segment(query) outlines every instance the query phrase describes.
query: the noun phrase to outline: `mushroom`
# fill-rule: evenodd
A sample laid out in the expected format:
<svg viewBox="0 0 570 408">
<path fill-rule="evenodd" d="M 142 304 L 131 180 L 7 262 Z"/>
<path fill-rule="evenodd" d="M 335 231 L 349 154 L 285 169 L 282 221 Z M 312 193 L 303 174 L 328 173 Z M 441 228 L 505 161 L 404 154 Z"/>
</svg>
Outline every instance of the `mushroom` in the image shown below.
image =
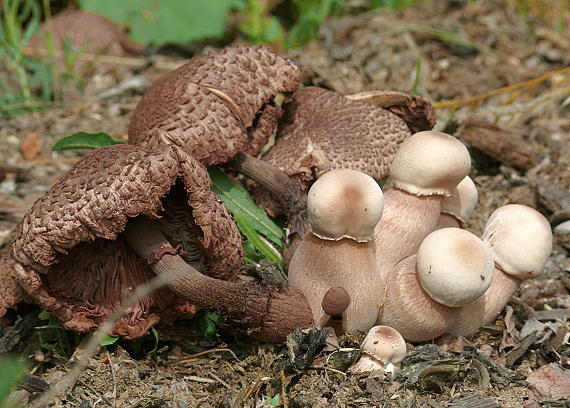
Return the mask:
<svg viewBox="0 0 570 408">
<path fill-rule="evenodd" d="M 342 322 L 345 317 L 345 312 L 350 304 L 350 294 L 342 287 L 331 287 L 325 294 L 321 302 L 322 309 L 329 318 L 323 323 L 323 327 L 332 327 L 336 332 L 341 333 L 342 331 Z"/>
<path fill-rule="evenodd" d="M 175 255 L 185 265 L 193 264 L 209 277 L 197 272 L 212 287 L 207 291 L 202 288 L 202 296 L 210 296 L 216 284 L 239 285 L 227 282 L 238 274 L 243 261 L 240 234 L 230 213 L 210 189 L 211 183 L 206 169 L 180 148 L 172 146 L 156 151 L 132 145 L 116 145 L 99 149 L 85 156 L 55 185 L 34 204 L 21 223 L 11 248 L 17 280 L 33 299 L 63 323 L 66 328 L 82 332 L 93 330 L 139 285 L 156 274 L 147 259 L 142 259 L 123 231 L 132 223 L 152 222 L 162 238 L 167 236 L 168 242 L 149 249 L 158 259 L 167 253 L 183 255 L 184 259 Z M 158 321 L 168 322 L 178 317 L 192 317 L 198 307 L 208 306 L 211 299 L 185 298 L 186 292 L 174 291 L 180 283 L 171 281 L 170 286 L 155 291 L 150 297 L 140 300 L 114 327 L 115 334 L 132 339 L 143 336 Z M 235 295 L 241 298 L 250 292 L 253 302 L 262 297 L 260 310 L 268 312 L 267 299 L 289 290 L 245 284 Z M 296 316 L 283 316 L 283 320 L 311 321 L 307 305 L 305 315 L 299 307 Z M 243 322 L 248 329 L 255 329 L 264 315 L 255 320 Z"/>
<path fill-rule="evenodd" d="M 445 197 L 442 201 L 442 206 L 437 228 L 456 227 L 461 227 L 469 218 L 477 203 L 478 197 L 477 189 L 472 179 L 467 175 L 458 185 L 455 189 L 452 190 L 450 196 Z"/>
<path fill-rule="evenodd" d="M 482 297 L 474 302 L 462 307 L 460 317 L 456 324 L 448 332 L 458 336 L 468 336 L 474 334 L 480 326 L 494 321 L 524 280 L 534 278 L 543 273 L 546 262 L 552 250 L 552 233 L 550 225 L 545 217 L 537 211 L 527 206 L 515 204 L 510 204 L 498 208 L 490 216 L 485 226 L 482 239 L 489 247 L 494 257 L 495 269 L 494 275 L 491 285 Z"/>
<path fill-rule="evenodd" d="M 238 151 L 244 151 L 256 156 L 272 134 L 276 123 L 281 114 L 281 109 L 272 102 L 278 93 L 289 93 L 296 90 L 300 82 L 300 71 L 294 64 L 263 48 L 250 46 L 233 46 L 197 57 L 160 78 L 150 86 L 134 110 L 129 129 L 129 143 L 149 147 L 155 147 L 173 144 L 181 147 L 206 166 L 225 163 L 232 159 Z"/>
<path fill-rule="evenodd" d="M 444 228 L 432 232 L 422 241 L 417 253 L 406 258 L 398 263 L 389 274 L 386 283 L 386 295 L 376 323 L 388 325 L 399 331 L 406 340 L 416 342 L 431 340 L 446 332 L 454 325 L 461 313 L 461 306 L 471 302 L 483 295 L 491 283 L 494 267 L 492 254 L 482 240 L 470 232 L 457 228 Z"/>
<path fill-rule="evenodd" d="M 400 362 L 404 359 L 407 349 L 405 341 L 399 332 L 393 328 L 388 326 L 379 325 L 371 328 L 368 332 L 361 346 L 362 355 L 348 370 L 349 372 L 358 373 L 379 371 L 388 376 L 393 380 L 396 376 L 400 368 Z"/>
<path fill-rule="evenodd" d="M 42 50 L 46 51 L 51 48 L 45 43 L 44 37 L 51 36 L 55 49 L 63 53 L 66 40 L 70 41 L 75 51 L 86 47 L 82 52 L 98 55 L 105 54 L 105 55 L 125 57 L 140 56 L 145 49 L 145 45 L 132 41 L 128 36 L 128 27 L 116 24 L 102 15 L 82 10 L 74 10 L 70 9 L 56 15 L 42 24 L 41 29 L 43 36 L 36 34 L 31 38 L 28 44 L 28 48 L 38 53 Z M 63 64 L 63 57 L 58 59 Z"/>
<path fill-rule="evenodd" d="M 411 94 L 390 90 L 374 90 L 344 95 L 347 99 L 369 103 L 387 110 L 398 116 L 404 120 L 409 128 L 412 134 L 422 131 L 430 130 L 435 126 L 437 117 L 434 109 L 429 100 L 418 95 Z"/>
<path fill-rule="evenodd" d="M 366 173 L 378 181 L 387 177 L 390 163 L 400 143 L 410 136 L 411 132 L 403 120 L 389 111 L 365 102 L 347 99 L 339 93 L 316 87 L 306 87 L 298 90 L 293 96 L 292 100 L 283 106 L 284 113 L 278 125 L 276 141 L 262 159 L 284 171 L 304 192 L 308 189 L 322 171 L 343 168 L 348 168 Z M 253 189 L 259 203 L 272 217 L 281 214 L 284 210 L 275 200 L 258 189 Z"/>
<path fill-rule="evenodd" d="M 4 316 L 8 309 L 13 309 L 20 303 L 24 301 L 25 297 L 25 292 L 13 275 L 15 261 L 10 255 L 9 251 L 10 247 L 7 246 L 2 249 L 0 256 L 0 317 Z"/>
<path fill-rule="evenodd" d="M 415 253 L 423 239 L 437 227 L 441 211 L 441 204 L 444 197 L 449 196 L 453 190 L 468 174 L 470 167 L 470 157 L 466 148 L 459 140 L 448 134 L 432 131 L 423 131 L 415 134 L 402 143 L 393 160 L 390 171 L 390 178 L 394 186 L 385 193 L 385 209 L 383 215 L 375 229 L 374 237 L 378 268 L 385 281 L 389 272 L 400 260 Z"/>
<path fill-rule="evenodd" d="M 372 238 L 374 227 L 381 216 L 383 204 L 381 188 L 371 177 L 358 171 L 346 169 L 337 169 L 323 174 L 311 187 L 308 194 L 308 220 L 311 232 L 306 235 L 299 245 L 291 260 L 288 271 L 290 285 L 300 290 L 305 296 L 311 308 L 316 326 L 321 327 L 328 322 L 329 317 L 322 309 L 323 298 L 329 289 L 339 286 L 345 289 L 350 299 L 350 304 L 344 313 L 341 333 L 345 331 L 366 331 L 374 325 L 379 307 L 377 299 L 384 289 L 376 267 Z"/>
</svg>

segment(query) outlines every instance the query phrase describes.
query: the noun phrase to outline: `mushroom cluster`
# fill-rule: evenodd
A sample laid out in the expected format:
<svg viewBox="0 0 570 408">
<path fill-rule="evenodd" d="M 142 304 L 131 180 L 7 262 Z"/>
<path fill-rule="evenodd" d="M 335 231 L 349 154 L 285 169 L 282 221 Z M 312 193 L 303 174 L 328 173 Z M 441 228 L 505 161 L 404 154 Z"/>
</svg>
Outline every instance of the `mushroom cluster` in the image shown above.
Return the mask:
<svg viewBox="0 0 570 408">
<path fill-rule="evenodd" d="M 370 356 L 378 341 L 365 340 L 362 362 L 351 371 L 380 369 L 393 376 L 405 352 L 405 341 L 425 341 L 447 332 L 467 336 L 497 316 L 522 281 L 541 274 L 552 247 L 551 227 L 541 214 L 527 206 L 509 205 L 497 209 L 488 221 L 482 239 L 461 228 L 477 202 L 477 189 L 469 177 L 470 157 L 466 147 L 451 135 L 431 130 L 436 122 L 432 106 L 422 98 L 394 92 L 370 92 L 345 96 L 316 87 L 299 88 L 301 75 L 296 65 L 260 47 L 236 46 L 200 56 L 159 79 L 148 90 L 135 109 L 129 129 L 129 145 L 104 147 L 84 157 L 26 213 L 9 250 L 0 260 L 0 315 L 26 297 L 34 300 L 71 329 L 88 332 L 100 325 L 135 288 L 155 275 L 166 277 L 167 285 L 137 303 L 115 324 L 114 334 L 137 339 L 158 322 L 193 316 L 199 307 L 225 314 L 228 322 L 258 340 L 280 342 L 297 327 L 333 327 L 337 333 L 361 331 L 395 341 L 392 353 L 380 362 Z M 287 237 L 289 287 L 238 279 L 243 260 L 241 236 L 230 213 L 210 190 L 211 184 L 205 165 L 221 165 L 250 179 L 250 187 L 271 216 L 285 210 L 291 234 Z M 393 186 L 384 192 L 377 183 L 388 176 Z M 265 146 L 275 133 L 275 144 Z M 262 160 L 255 158 L 266 147 Z M 277 95 L 285 96 L 280 107 Z"/>
<path fill-rule="evenodd" d="M 549 223 L 539 212 L 527 206 L 507 205 L 496 210 L 489 219 L 482 238 L 460 228 L 474 209 L 477 199 L 477 189 L 469 177 L 470 157 L 466 148 L 454 137 L 440 132 L 424 131 L 414 134 L 401 144 L 391 164 L 389 178 L 394 185 L 383 194 L 373 193 L 364 194 L 355 175 L 341 179 L 346 170 L 333 170 L 319 178 L 308 191 L 309 230 L 293 256 L 289 268 L 290 283 L 304 293 L 312 309 L 316 325 L 328 322 L 321 300 L 330 288 L 346 288 L 351 303 L 333 325 L 337 333 L 359 330 L 365 332 L 375 325 L 388 326 L 398 331 L 406 340 L 414 342 L 431 340 L 447 332 L 457 335 L 471 335 L 481 326 L 495 319 L 524 279 L 536 277 L 543 271 L 552 247 L 552 235 Z M 346 231 L 349 224 L 352 230 L 366 224 L 364 239 L 372 251 L 360 249 L 356 257 L 356 243 L 345 238 L 356 235 L 338 232 L 329 235 L 321 225 Z M 371 237 L 367 222 L 377 212 L 379 217 Z M 326 203 L 315 217 L 315 197 Z M 375 268 L 369 264 L 370 255 L 374 258 Z M 370 204 L 370 200 L 376 200 L 378 210 Z M 359 213 L 359 223 L 350 217 Z M 334 246 L 336 258 L 328 254 Z M 376 320 L 371 321 L 368 316 L 376 314 Z M 336 240 L 331 244 L 323 239 Z M 327 189 L 328 200 L 323 198 Z"/>
</svg>

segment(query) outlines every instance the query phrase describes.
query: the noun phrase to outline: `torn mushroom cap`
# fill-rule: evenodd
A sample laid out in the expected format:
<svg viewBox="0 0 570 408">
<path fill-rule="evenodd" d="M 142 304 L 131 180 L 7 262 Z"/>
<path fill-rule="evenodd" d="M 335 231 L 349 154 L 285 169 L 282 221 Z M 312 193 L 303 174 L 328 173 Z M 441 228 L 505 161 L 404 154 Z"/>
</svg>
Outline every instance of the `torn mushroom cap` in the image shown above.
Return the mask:
<svg viewBox="0 0 570 408">
<path fill-rule="evenodd" d="M 228 162 L 241 150 L 256 156 L 273 133 L 276 123 L 282 112 L 273 102 L 276 94 L 294 92 L 300 83 L 301 73 L 295 65 L 264 48 L 251 46 L 232 46 L 194 58 L 187 63 L 163 76 L 150 86 L 135 109 L 129 127 L 129 143 L 149 147 L 157 147 L 173 144 L 181 147 L 206 166 Z"/>
<path fill-rule="evenodd" d="M 309 224 L 312 233 L 322 239 L 329 240 L 339 240 L 343 238 L 349 238 L 359 242 L 367 241 L 372 238 L 375 226 L 382 215 L 383 207 L 383 194 L 377 182 L 371 177 L 358 171 L 347 169 L 338 169 L 326 173 L 315 182 L 309 191 L 307 203 Z"/>
<path fill-rule="evenodd" d="M 407 350 L 405 341 L 398 331 L 388 326 L 381 325 L 375 326 L 370 329 L 361 346 L 362 355 L 359 360 L 350 367 L 349 371 L 355 373 L 373 371 L 381 371 L 389 375 L 391 379 L 394 379 L 400 368 L 400 363 L 405 356 Z"/>
<path fill-rule="evenodd" d="M 401 145 L 393 161 L 390 172 L 390 178 L 396 187 L 418 196 L 429 195 L 439 195 L 448 196 L 468 173 L 470 168 L 470 157 L 466 148 L 459 140 L 452 136 L 441 132 L 431 131 L 422 131 L 414 134 Z"/>
<path fill-rule="evenodd" d="M 308 190 L 321 171 L 331 169 L 348 168 L 366 173 L 376 180 L 381 180 L 388 176 L 390 164 L 401 143 L 412 135 L 405 121 L 389 111 L 366 102 L 350 100 L 335 92 L 317 87 L 306 87 L 298 90 L 289 103 L 283 105 L 284 113 L 278 124 L 275 145 L 271 147 L 262 159 L 280 168 L 304 191 Z M 273 216 L 283 213 L 283 208 L 270 196 L 263 189 L 255 188 L 254 193 L 260 206 Z"/>
<path fill-rule="evenodd" d="M 158 219 L 166 235 L 173 229 L 180 233 L 169 238 L 175 247 L 192 241 L 192 247 L 184 247 L 190 254 L 196 250 L 205 258 L 206 273 L 217 278 L 228 279 L 239 273 L 243 258 L 240 233 L 230 213 L 210 189 L 211 183 L 206 169 L 180 148 L 171 146 L 155 151 L 133 145 L 115 145 L 96 150 L 85 156 L 56 184 L 43 197 L 36 201 L 19 226 L 12 249 L 17 279 L 31 297 L 69 329 L 82 332 L 93 330 L 107 318 L 117 306 L 141 284 L 153 277 L 154 273 L 126 243 L 122 233 L 130 218 L 140 216 Z M 196 310 L 194 306 L 165 288 L 161 288 L 131 308 L 115 326 L 115 334 L 131 338 L 142 337 L 157 321 L 170 321 L 179 316 L 192 317 Z"/>
<path fill-rule="evenodd" d="M 451 194 L 443 199 L 441 205 L 441 214 L 438 226 L 439 228 L 452 227 L 459 227 L 465 223 L 469 218 L 477 203 L 478 197 L 478 192 L 474 182 L 468 175 L 451 191 Z"/>
<path fill-rule="evenodd" d="M 418 274 L 423 288 L 435 301 L 450 307 L 459 307 L 469 303 L 482 296 L 490 285 L 493 276 L 494 266 L 492 253 L 482 240 L 468 231 L 457 228 L 442 228 L 431 233 L 422 241 L 417 254 L 417 264 Z"/>
<path fill-rule="evenodd" d="M 552 231 L 547 219 L 537 211 L 530 207 L 516 204 L 510 204 L 498 208 L 491 215 L 486 223 L 482 239 L 489 247 L 493 255 L 497 267 L 514 277 L 521 279 L 527 279 L 539 276 L 544 270 L 546 262 L 552 250 Z"/>
</svg>

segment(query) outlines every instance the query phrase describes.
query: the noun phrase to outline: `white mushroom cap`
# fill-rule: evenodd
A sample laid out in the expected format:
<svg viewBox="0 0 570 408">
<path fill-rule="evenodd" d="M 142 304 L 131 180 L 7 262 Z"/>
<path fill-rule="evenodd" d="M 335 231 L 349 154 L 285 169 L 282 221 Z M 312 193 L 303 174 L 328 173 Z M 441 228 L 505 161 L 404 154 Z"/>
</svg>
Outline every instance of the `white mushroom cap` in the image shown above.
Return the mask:
<svg viewBox="0 0 570 408">
<path fill-rule="evenodd" d="M 546 262 L 552 250 L 552 231 L 550 225 L 545 217 L 537 211 L 527 206 L 515 204 L 510 204 L 498 208 L 491 215 L 486 224 L 483 235 L 483 240 L 490 248 L 496 264 L 500 269 L 514 277 L 521 279 L 533 278 L 539 276 L 544 270 Z"/>
<path fill-rule="evenodd" d="M 450 135 L 434 131 L 423 131 L 413 135 L 401 144 L 390 167 L 390 178 L 396 187 L 416 195 L 450 195 L 452 191 L 468 173 L 470 168 L 470 156 L 466 147 L 457 139 Z"/>
<path fill-rule="evenodd" d="M 373 235 L 375 227 L 381 217 L 383 209 L 383 193 L 377 182 L 371 177 L 361 172 L 347 169 L 337 169 L 324 174 L 313 184 L 308 193 L 308 219 L 312 233 L 322 239 L 331 240 L 339 240 L 343 238 L 349 238 L 359 242 L 369 241 Z"/>
<path fill-rule="evenodd" d="M 482 240 L 470 232 L 457 228 L 442 228 L 431 233 L 422 241 L 417 254 L 417 269 L 422 286 L 432 299 L 444 305 L 451 307 L 458 307 L 468 304 L 483 295 L 491 283 L 494 271 L 494 265 L 492 253 Z"/>
<path fill-rule="evenodd" d="M 468 220 L 476 205 L 478 200 L 478 192 L 475 184 L 469 176 L 466 176 L 451 192 L 451 194 L 443 199 L 441 212 L 452 216 L 457 219 L 460 223 L 464 223 Z"/>
<path fill-rule="evenodd" d="M 405 341 L 398 331 L 388 326 L 379 325 L 375 326 L 370 329 L 361 346 L 362 357 L 349 368 L 350 372 L 382 371 L 394 379 L 399 369 L 401 360 L 405 357 L 407 349 Z"/>
</svg>

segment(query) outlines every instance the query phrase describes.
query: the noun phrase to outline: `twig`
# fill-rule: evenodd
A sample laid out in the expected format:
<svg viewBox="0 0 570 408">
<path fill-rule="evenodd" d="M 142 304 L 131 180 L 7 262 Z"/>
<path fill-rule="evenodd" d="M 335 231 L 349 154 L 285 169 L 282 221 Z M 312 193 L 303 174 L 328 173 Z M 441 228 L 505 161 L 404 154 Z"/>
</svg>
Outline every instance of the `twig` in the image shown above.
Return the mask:
<svg viewBox="0 0 570 408">
<path fill-rule="evenodd" d="M 61 393 L 73 385 L 87 366 L 87 361 L 95 355 L 100 344 L 99 338 L 109 335 L 112 331 L 115 324 L 124 314 L 138 302 L 149 295 L 156 290 L 167 284 L 167 280 L 161 276 L 157 276 L 138 287 L 130 297 L 120 304 L 113 314 L 93 333 L 86 346 L 84 354 L 77 359 L 76 363 L 66 376 L 59 381 L 56 385 L 48 391 L 37 401 L 30 408 L 39 408 L 45 406 Z"/>
<path fill-rule="evenodd" d="M 527 87 L 534 86 L 556 75 L 565 74 L 570 72 L 570 67 L 565 67 L 565 68 L 545 74 L 537 78 L 503 87 L 480 95 L 464 99 L 454 100 L 445 100 L 433 103 L 434 108 L 439 109 L 449 108 L 455 110 L 462 106 L 474 105 L 489 97 Z"/>
<path fill-rule="evenodd" d="M 212 371 L 208 370 L 207 373 L 213 378 L 221 384 L 227 388 L 232 391 L 237 391 L 232 387 L 230 385 L 215 374 Z"/>
<path fill-rule="evenodd" d="M 229 352 L 237 361 L 241 361 L 239 359 L 231 349 L 225 348 L 217 348 L 215 349 L 207 350 L 193 354 L 189 356 L 178 359 L 178 360 L 167 362 L 166 365 L 170 365 L 174 364 L 183 363 L 190 361 L 195 358 L 206 354 L 217 352 Z"/>
<path fill-rule="evenodd" d="M 347 376 L 347 374 L 343 372 L 333 368 L 324 366 L 316 366 L 312 365 L 307 368 L 314 369 L 320 369 L 333 372 L 339 374 L 340 374 L 345 377 Z"/>
<path fill-rule="evenodd" d="M 142 65 L 147 61 L 141 58 L 123 57 L 89 53 L 80 53 L 76 59 L 80 61 L 93 61 L 135 67 Z M 41 48 L 24 48 L 24 55 L 28 57 L 35 57 L 39 56 L 44 57 L 65 58 L 65 52 L 63 51 L 56 50 L 52 53 L 45 49 Z M 177 68 L 187 62 L 185 60 L 178 62 L 172 62 L 156 60 L 152 60 L 152 64 L 159 69 L 164 70 L 172 70 Z"/>
<path fill-rule="evenodd" d="M 113 407 L 116 408 L 117 387 L 116 377 L 114 368 L 112 360 L 109 351 L 107 350 L 106 352 L 112 377 L 113 385 Z"/>
<path fill-rule="evenodd" d="M 88 389 L 101 399 L 104 402 L 109 406 L 113 407 L 114 406 L 112 401 L 107 398 L 98 391 L 93 387 L 87 383 L 77 378 L 76 383 Z"/>
</svg>

